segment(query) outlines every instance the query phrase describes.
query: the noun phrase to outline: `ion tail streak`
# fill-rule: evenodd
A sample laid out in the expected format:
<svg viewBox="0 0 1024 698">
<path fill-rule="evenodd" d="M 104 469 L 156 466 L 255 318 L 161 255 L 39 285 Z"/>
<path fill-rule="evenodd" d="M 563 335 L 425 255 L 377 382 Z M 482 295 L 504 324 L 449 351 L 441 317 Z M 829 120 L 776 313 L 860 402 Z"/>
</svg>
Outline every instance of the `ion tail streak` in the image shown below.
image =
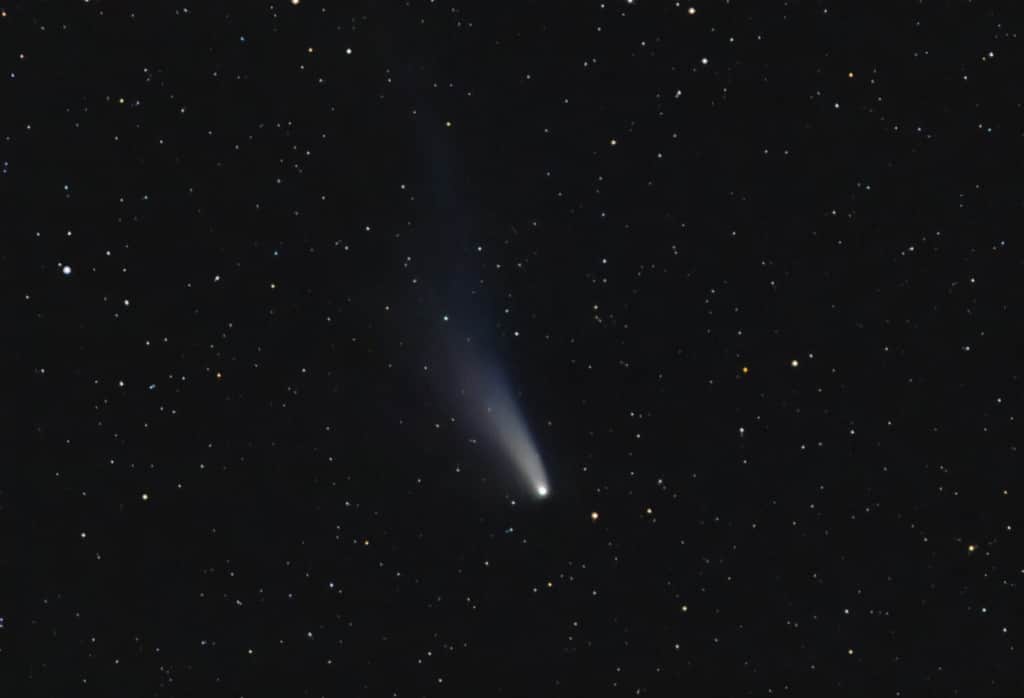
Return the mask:
<svg viewBox="0 0 1024 698">
<path fill-rule="evenodd" d="M 497 448 L 515 469 L 517 477 L 535 496 L 544 497 L 551 491 L 542 459 L 503 371 L 491 343 L 495 334 L 495 316 L 488 298 L 500 291 L 500 280 L 494 276 L 494 260 L 486 258 L 492 249 L 501 249 L 499 233 L 502 226 L 485 213 L 479 203 L 483 199 L 477 185 L 462 171 L 459 140 L 454 130 L 443 126 L 443 118 L 432 106 L 433 81 L 412 71 L 408 77 L 418 158 L 422 165 L 417 188 L 422 194 L 417 200 L 416 225 L 409 235 L 419 246 L 407 259 L 418 265 L 424 274 L 416 289 L 422 294 L 419 305 L 431 319 L 427 340 L 435 354 L 425 358 L 438 360 L 447 370 L 429 373 L 439 392 L 457 400 L 456 410 L 467 419 L 486 444 Z"/>
</svg>

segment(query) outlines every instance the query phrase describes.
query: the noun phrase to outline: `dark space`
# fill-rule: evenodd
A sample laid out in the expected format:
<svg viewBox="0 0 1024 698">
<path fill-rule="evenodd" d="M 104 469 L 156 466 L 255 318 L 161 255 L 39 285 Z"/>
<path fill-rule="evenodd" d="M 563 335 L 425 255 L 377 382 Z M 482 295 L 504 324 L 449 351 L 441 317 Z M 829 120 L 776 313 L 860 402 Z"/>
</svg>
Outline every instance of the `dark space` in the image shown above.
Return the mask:
<svg viewBox="0 0 1024 698">
<path fill-rule="evenodd" d="M 1008 696 L 1024 693 L 1016 640 L 1022 630 L 1021 461 L 1018 451 L 1024 298 L 1021 14 L 1010 3 L 926 2 L 871 6 L 817 2 L 517 2 L 453 5 L 445 0 L 173 4 L 45 0 L 0 3 L 0 283 L 6 387 L 0 400 L 0 696 L 611 696 L 746 695 Z"/>
</svg>

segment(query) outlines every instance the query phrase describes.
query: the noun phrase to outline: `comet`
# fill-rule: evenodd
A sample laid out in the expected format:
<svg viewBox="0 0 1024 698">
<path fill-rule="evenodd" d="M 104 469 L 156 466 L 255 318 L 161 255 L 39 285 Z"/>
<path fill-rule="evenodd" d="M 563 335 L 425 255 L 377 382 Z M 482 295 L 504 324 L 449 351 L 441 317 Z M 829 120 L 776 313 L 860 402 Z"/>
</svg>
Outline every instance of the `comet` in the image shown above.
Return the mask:
<svg viewBox="0 0 1024 698">
<path fill-rule="evenodd" d="M 547 498 L 551 492 L 548 476 L 540 452 L 514 395 L 501 371 L 495 367 L 484 364 L 476 356 L 462 354 L 460 362 L 465 382 L 464 397 L 471 406 L 470 413 L 476 426 L 501 452 L 507 459 L 524 485 L 539 499 Z"/>
<path fill-rule="evenodd" d="M 493 342 L 495 321 L 492 302 L 487 301 L 491 285 L 483 283 L 488 275 L 484 254 L 486 237 L 496 235 L 490 217 L 478 198 L 464 195 L 459 184 L 473 182 L 462 167 L 457 129 L 430 101 L 434 83 L 426 69 L 416 72 L 410 69 L 403 81 L 410 99 L 417 158 L 421 164 L 418 188 L 423 194 L 417 198 L 417 229 L 422 234 L 409 238 L 421 246 L 412 249 L 406 259 L 422 261 L 424 304 L 440 322 L 427 330 L 428 345 L 445 369 L 430 373 L 430 379 L 446 402 L 450 400 L 484 442 L 500 453 L 528 492 L 541 499 L 550 496 L 551 488 L 542 457 L 518 402 L 517 391 L 513 391 Z"/>
</svg>

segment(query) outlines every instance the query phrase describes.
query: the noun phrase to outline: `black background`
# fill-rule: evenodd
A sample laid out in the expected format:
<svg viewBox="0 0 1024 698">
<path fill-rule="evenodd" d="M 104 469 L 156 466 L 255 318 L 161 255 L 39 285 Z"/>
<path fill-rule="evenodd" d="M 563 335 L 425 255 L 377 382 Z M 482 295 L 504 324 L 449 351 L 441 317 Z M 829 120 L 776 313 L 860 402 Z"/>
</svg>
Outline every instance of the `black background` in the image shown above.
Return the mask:
<svg viewBox="0 0 1024 698">
<path fill-rule="evenodd" d="M 1015 640 L 1020 631 L 1019 459 L 1022 155 L 1019 18 L 1009 3 L 896 3 L 886 7 L 810 3 L 676 3 L 407 2 L 131 3 L 8 2 L 0 14 L 0 281 L 5 382 L 0 480 L 0 694 L 15 696 L 121 695 L 466 696 L 764 695 L 817 690 L 833 695 L 1011 695 L 1024 690 Z M 503 370 L 548 467 L 552 495 L 533 499 L 461 416 L 457 369 L 445 348 L 471 334 Z"/>
</svg>

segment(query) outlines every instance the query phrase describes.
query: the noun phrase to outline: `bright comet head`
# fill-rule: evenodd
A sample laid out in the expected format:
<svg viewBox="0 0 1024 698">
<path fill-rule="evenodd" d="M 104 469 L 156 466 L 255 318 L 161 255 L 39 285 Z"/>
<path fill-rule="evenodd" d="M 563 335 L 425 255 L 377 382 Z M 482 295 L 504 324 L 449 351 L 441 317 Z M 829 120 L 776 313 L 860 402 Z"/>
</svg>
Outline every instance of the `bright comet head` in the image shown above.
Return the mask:
<svg viewBox="0 0 1024 698">
<path fill-rule="evenodd" d="M 547 486 L 543 485 L 537 485 L 536 491 L 539 497 L 546 497 L 549 491 Z"/>
</svg>

